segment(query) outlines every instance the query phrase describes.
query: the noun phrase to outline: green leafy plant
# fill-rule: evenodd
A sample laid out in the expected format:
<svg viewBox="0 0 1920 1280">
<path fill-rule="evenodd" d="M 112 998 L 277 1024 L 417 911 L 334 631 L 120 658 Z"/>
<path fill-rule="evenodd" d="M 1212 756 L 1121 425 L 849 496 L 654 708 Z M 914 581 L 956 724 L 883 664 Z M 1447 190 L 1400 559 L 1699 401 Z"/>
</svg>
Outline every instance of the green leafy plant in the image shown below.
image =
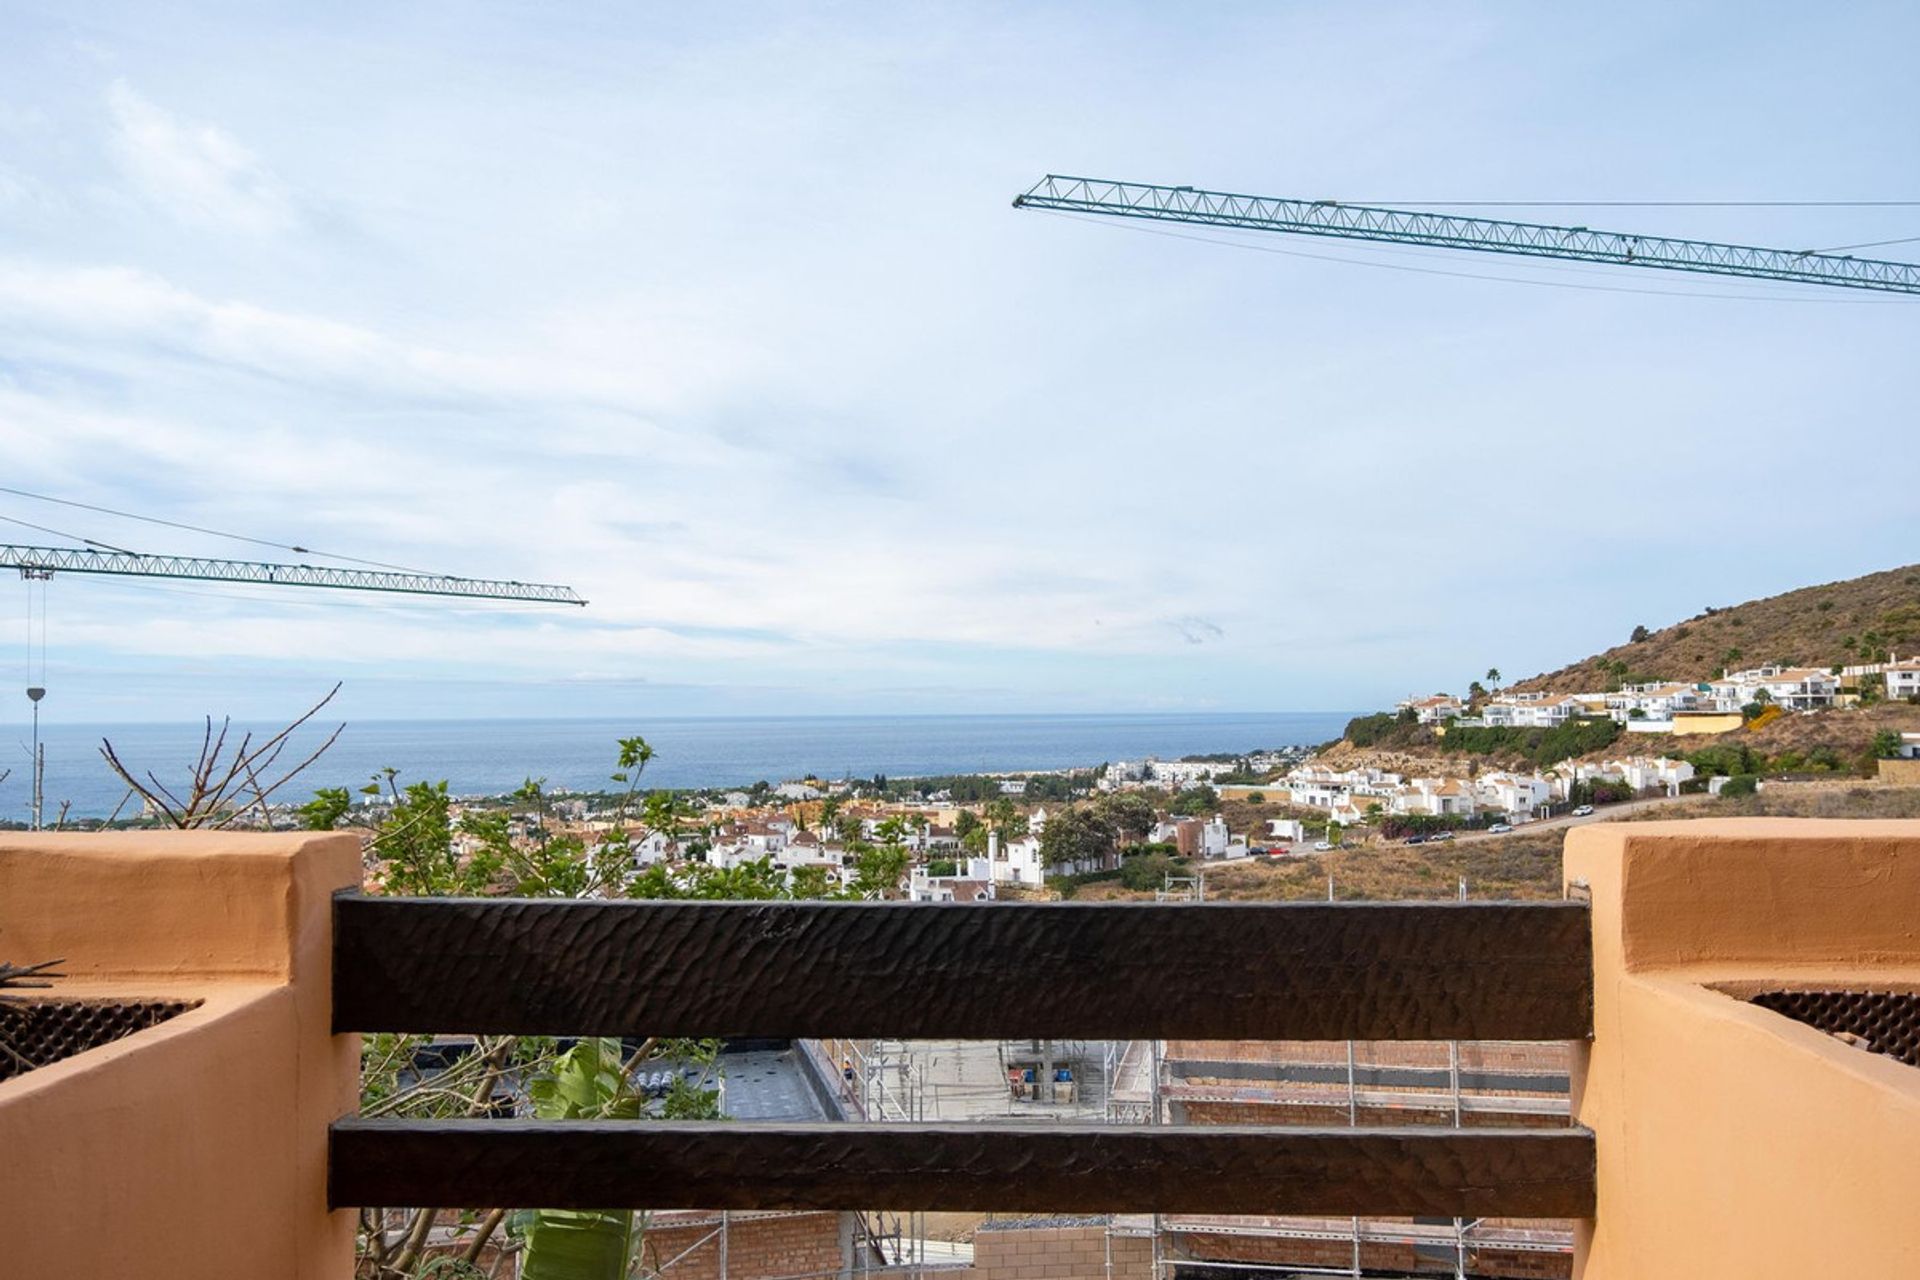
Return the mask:
<svg viewBox="0 0 1920 1280">
<path fill-rule="evenodd" d="M 629 1270 L 637 1243 L 636 1216 L 632 1210 L 567 1210 L 543 1209 L 516 1216 L 510 1228 L 526 1242 L 520 1273 L 522 1280 L 622 1280 Z M 632 1088 L 617 1039 L 588 1038 L 559 1056 L 551 1069 L 529 1082 L 528 1093 L 535 1115 L 542 1120 L 634 1120 L 640 1116 L 645 1100 Z"/>
</svg>

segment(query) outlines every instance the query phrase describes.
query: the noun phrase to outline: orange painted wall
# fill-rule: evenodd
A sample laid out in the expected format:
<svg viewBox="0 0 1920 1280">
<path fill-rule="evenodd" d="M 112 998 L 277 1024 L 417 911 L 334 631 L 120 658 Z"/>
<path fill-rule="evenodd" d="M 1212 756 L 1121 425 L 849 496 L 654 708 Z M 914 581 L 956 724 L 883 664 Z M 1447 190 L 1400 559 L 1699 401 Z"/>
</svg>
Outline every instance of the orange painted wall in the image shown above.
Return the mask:
<svg viewBox="0 0 1920 1280">
<path fill-rule="evenodd" d="M 1713 989 L 1718 983 L 1898 988 L 1920 983 L 1920 822 L 1756 820 L 1598 824 L 1568 833 L 1565 874 L 1591 892 L 1596 972 L 1595 1028 L 1591 1045 L 1575 1055 L 1575 1115 L 1597 1135 L 1597 1216 L 1578 1238 L 1575 1275 L 1585 1280 L 1751 1280 L 1756 1277 L 1920 1275 L 1920 1240 L 1913 1209 L 1920 1192 L 1920 1070 L 1856 1049 L 1815 1029 Z"/>
<path fill-rule="evenodd" d="M 358 1104 L 358 1037 L 330 1035 L 331 896 L 361 880 L 356 836 L 142 833 L 102 835 L 0 834 L 0 954 L 17 962 L 65 958 L 57 996 L 201 998 L 201 1007 L 109 1045 L 0 1083 L 0 1196 L 9 1226 L 0 1253 L 0 1275 L 27 1277 L 141 1276 L 144 1280 L 287 1277 L 297 1280 L 341 1280 L 353 1271 L 353 1216 L 325 1211 L 326 1125 Z"/>
</svg>

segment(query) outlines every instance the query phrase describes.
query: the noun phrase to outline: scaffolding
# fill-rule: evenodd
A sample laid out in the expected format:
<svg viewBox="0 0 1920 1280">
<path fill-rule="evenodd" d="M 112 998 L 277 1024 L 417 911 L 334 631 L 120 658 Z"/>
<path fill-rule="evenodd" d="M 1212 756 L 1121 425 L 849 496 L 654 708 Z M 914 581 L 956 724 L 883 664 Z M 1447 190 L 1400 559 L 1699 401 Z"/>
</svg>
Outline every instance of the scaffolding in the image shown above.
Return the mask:
<svg viewBox="0 0 1920 1280">
<path fill-rule="evenodd" d="M 1437 1113 L 1449 1127 L 1461 1128 L 1478 1115 L 1526 1116 L 1541 1124 L 1573 1123 L 1564 1065 L 1554 1060 L 1556 1051 L 1528 1042 L 1457 1042 L 1262 1042 L 1260 1054 L 1237 1053 L 1217 1067 L 1240 1067 L 1246 1078 L 1229 1081 L 1175 1077 L 1176 1064 L 1207 1066 L 1205 1057 L 1169 1053 L 1169 1043 L 1155 1040 L 1108 1046 L 1110 1090 L 1105 1114 L 1108 1123 L 1159 1124 L 1184 1121 L 1189 1106 L 1215 1104 L 1316 1112 L 1306 1123 L 1323 1123 L 1343 1111 L 1348 1126 L 1359 1126 L 1364 1109 Z M 1514 1220 L 1404 1221 L 1338 1217 L 1178 1215 L 1112 1215 L 1107 1224 L 1109 1272 L 1115 1238 L 1149 1238 L 1152 1280 L 1174 1280 L 1182 1265 L 1254 1275 L 1416 1276 L 1501 1274 L 1468 1269 L 1484 1253 L 1571 1256 L 1573 1226 Z M 1345 1266 L 1318 1261 L 1276 1262 L 1194 1254 L 1195 1240 L 1278 1242 L 1347 1247 Z M 1418 1265 L 1409 1269 L 1368 1267 L 1368 1251 L 1386 1247 L 1412 1248 Z M 1177 883 L 1172 876 L 1156 897 L 1162 901 L 1199 900 L 1203 889 L 1196 876 Z M 1328 877 L 1328 900 L 1336 898 L 1335 880 Z M 1456 895 L 1466 901 L 1467 884 L 1461 880 Z"/>
</svg>

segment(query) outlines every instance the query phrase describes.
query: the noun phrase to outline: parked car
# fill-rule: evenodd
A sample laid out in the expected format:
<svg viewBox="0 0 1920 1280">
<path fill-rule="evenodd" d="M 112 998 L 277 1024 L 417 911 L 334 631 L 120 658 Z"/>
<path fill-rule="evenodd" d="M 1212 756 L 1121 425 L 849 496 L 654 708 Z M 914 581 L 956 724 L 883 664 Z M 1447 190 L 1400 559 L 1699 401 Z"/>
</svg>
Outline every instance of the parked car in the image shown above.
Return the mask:
<svg viewBox="0 0 1920 1280">
<path fill-rule="evenodd" d="M 1572 809 L 1572 816 L 1577 817 L 1591 816 L 1594 812 L 1593 806 L 1589 805 L 1582 805 Z"/>
<path fill-rule="evenodd" d="M 1321 852 L 1332 851 L 1335 847 L 1333 844 L 1325 840 L 1315 842 L 1314 847 L 1315 851 Z"/>
<path fill-rule="evenodd" d="M 1513 827 L 1507 823 L 1496 823 L 1487 828 L 1488 834 L 1502 834 L 1513 832 Z"/>
<path fill-rule="evenodd" d="M 1430 841 L 1435 842 L 1449 842 L 1455 840 L 1455 834 L 1451 831 L 1445 831 L 1429 837 Z"/>
<path fill-rule="evenodd" d="M 1426 843 L 1428 839 L 1428 836 L 1416 834 L 1408 837 L 1402 842 L 1406 845 L 1418 845 Z"/>
</svg>

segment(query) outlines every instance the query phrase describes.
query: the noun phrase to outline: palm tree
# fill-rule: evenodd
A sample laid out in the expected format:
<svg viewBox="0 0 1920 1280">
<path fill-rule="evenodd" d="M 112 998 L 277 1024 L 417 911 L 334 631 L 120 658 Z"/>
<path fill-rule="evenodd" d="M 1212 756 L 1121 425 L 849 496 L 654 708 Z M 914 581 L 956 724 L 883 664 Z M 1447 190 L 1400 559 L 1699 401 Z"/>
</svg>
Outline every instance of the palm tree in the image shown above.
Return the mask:
<svg viewBox="0 0 1920 1280">
<path fill-rule="evenodd" d="M 1491 667 L 1487 672 L 1485 678 L 1490 686 L 1497 691 L 1500 686 L 1501 674 L 1497 667 Z"/>
</svg>

